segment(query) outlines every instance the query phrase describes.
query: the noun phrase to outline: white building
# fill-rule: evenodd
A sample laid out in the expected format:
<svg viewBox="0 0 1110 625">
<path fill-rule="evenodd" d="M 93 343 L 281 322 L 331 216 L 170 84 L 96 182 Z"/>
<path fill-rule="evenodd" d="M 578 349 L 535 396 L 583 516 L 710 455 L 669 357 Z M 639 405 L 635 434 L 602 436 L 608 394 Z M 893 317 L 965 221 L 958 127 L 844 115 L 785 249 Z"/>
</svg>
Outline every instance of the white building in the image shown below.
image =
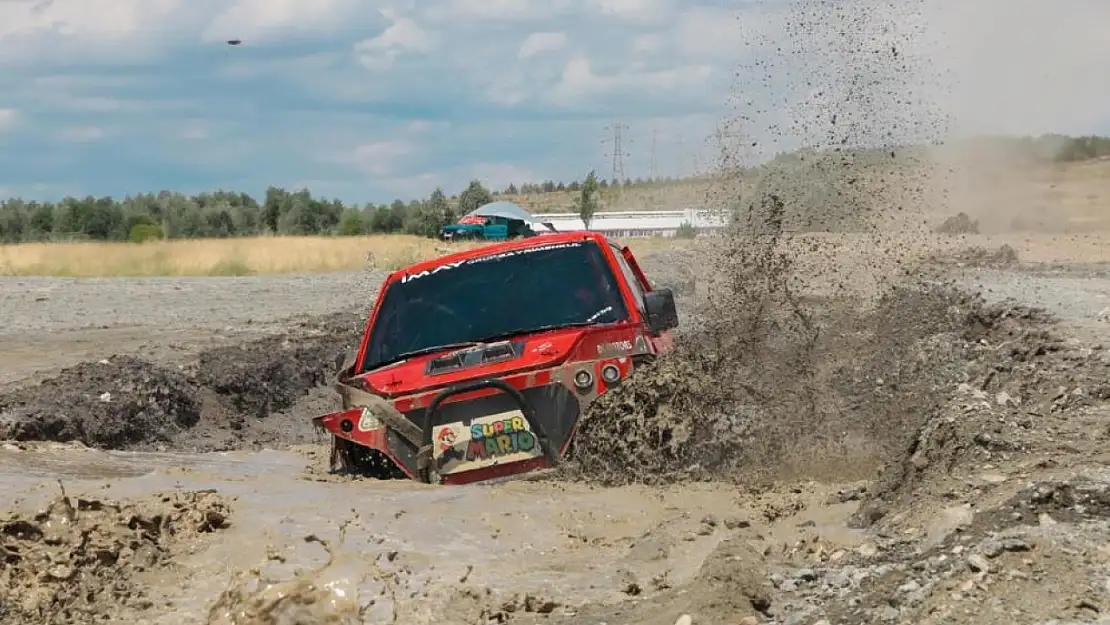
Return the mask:
<svg viewBox="0 0 1110 625">
<path fill-rule="evenodd" d="M 702 209 L 688 208 L 683 210 L 667 211 L 643 211 L 597 212 L 591 221 L 589 230 L 596 231 L 616 237 L 674 236 L 677 230 L 685 223 L 690 224 L 698 234 L 706 234 L 722 229 L 727 223 L 726 216 Z M 534 217 L 539 221 L 552 224 L 557 231 L 586 230 L 585 225 L 577 215 L 572 213 L 554 213 L 552 214 L 535 214 Z"/>
</svg>

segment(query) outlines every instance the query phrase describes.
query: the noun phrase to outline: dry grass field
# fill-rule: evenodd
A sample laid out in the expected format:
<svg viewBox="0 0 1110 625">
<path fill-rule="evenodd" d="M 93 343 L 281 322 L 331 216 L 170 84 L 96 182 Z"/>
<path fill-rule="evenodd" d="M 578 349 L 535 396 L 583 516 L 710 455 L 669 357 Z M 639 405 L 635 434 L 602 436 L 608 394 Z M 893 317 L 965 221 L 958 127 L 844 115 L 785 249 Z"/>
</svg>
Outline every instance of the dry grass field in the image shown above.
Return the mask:
<svg viewBox="0 0 1110 625">
<path fill-rule="evenodd" d="M 360 237 L 257 237 L 253 238 L 153 241 L 140 244 L 117 242 L 32 243 L 0 246 L 0 275 L 70 277 L 234 276 L 274 274 L 304 274 L 358 270 L 368 266 L 368 256 L 372 253 L 376 270 L 394 270 L 412 263 L 476 244 L 472 243 L 447 243 L 409 235 L 372 235 Z M 690 241 L 670 241 L 659 238 L 634 240 L 630 244 L 640 253 L 670 246 L 690 244 Z"/>
<path fill-rule="evenodd" d="M 27 243 L 0 247 L 0 275 L 77 277 L 206 276 L 234 276 L 264 274 L 310 273 L 356 270 L 367 266 L 368 255 L 372 252 L 377 269 L 393 269 L 441 254 L 445 244 L 430 239 L 401 235 L 372 235 L 361 237 L 263 237 L 232 239 L 181 240 L 152 241 L 139 244 L 120 242 Z"/>
</svg>

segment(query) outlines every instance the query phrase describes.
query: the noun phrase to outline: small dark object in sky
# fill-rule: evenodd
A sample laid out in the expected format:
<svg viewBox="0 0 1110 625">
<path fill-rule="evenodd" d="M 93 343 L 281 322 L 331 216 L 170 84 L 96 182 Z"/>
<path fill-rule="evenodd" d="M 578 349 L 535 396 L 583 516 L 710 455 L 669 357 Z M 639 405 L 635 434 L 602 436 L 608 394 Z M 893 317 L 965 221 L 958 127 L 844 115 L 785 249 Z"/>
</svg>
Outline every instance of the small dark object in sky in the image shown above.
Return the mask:
<svg viewBox="0 0 1110 625">
<path fill-rule="evenodd" d="M 227 41 L 228 46 L 229 45 L 236 46 L 242 43 L 243 42 L 239 39 L 232 39 Z"/>
</svg>

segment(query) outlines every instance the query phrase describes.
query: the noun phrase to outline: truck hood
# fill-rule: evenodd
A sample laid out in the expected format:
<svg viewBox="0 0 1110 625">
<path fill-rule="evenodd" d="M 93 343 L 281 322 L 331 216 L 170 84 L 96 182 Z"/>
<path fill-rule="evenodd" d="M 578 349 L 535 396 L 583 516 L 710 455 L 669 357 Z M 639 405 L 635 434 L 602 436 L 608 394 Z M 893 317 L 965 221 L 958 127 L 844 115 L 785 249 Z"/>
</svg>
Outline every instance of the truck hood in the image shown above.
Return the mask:
<svg viewBox="0 0 1110 625">
<path fill-rule="evenodd" d="M 515 346 L 517 355 L 492 362 L 460 367 L 440 372 L 429 373 L 429 362 L 454 354 L 482 348 L 470 348 L 449 350 L 423 355 L 404 361 L 388 365 L 359 376 L 377 391 L 392 396 L 405 395 L 434 388 L 443 387 L 475 379 L 493 376 L 498 377 L 520 371 L 553 366 L 567 359 L 575 349 L 584 335 L 596 332 L 591 328 L 568 328 L 487 343 L 486 346 L 510 343 Z"/>
</svg>

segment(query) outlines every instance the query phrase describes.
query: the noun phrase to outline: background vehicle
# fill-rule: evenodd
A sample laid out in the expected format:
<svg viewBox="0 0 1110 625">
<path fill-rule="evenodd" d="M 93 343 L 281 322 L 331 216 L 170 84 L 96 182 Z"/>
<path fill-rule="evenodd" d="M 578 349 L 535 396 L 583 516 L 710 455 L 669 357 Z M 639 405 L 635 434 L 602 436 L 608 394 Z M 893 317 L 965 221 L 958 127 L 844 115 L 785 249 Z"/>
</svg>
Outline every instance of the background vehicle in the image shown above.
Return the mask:
<svg viewBox="0 0 1110 625">
<path fill-rule="evenodd" d="M 343 410 L 316 418 L 315 424 L 333 436 L 332 468 L 386 477 L 405 477 L 436 483 L 461 484 L 555 466 L 565 455 L 579 419 L 590 402 L 621 383 L 635 367 L 644 365 L 669 348 L 678 319 L 670 289 L 652 289 L 629 248 L 616 245 L 599 233 L 573 231 L 489 245 L 413 265 L 389 276 L 375 303 L 356 356 L 341 369 L 336 387 L 343 399 Z"/>
<path fill-rule="evenodd" d="M 554 232 L 554 227 L 550 224 L 539 222 L 533 216 L 518 205 L 511 202 L 501 201 L 486 204 L 465 215 L 454 224 L 447 225 L 440 231 L 440 239 L 445 240 L 481 240 L 500 241 L 520 237 L 530 237 L 540 233 Z"/>
</svg>

